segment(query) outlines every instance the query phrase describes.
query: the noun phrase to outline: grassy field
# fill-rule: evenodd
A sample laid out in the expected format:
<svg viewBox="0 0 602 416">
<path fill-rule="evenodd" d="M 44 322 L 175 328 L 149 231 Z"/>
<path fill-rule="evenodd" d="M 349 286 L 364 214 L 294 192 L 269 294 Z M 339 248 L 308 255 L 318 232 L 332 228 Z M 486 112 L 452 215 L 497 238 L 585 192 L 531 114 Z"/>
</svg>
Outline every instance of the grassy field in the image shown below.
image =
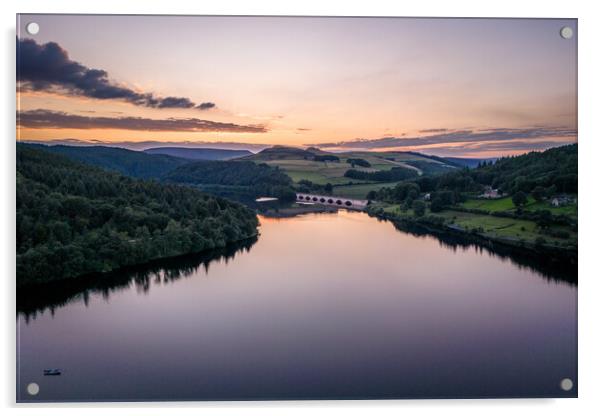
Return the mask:
<svg viewBox="0 0 602 416">
<path fill-rule="evenodd" d="M 301 149 L 278 147 L 268 149 L 243 159 L 280 167 L 296 182 L 303 180 L 309 180 L 320 185 L 330 184 L 334 185 L 367 184 L 367 182 L 355 179 L 346 178 L 343 174 L 353 166 L 345 161 L 350 158 L 364 159 L 370 163 L 370 167 L 355 166 L 354 169 L 362 171 L 368 171 L 389 170 L 395 167 L 402 167 L 413 170 L 421 174 L 430 174 L 429 166 L 433 166 L 433 171 L 447 165 L 418 155 L 414 155 L 402 152 L 358 152 L 330 153 L 319 151 L 314 152 L 320 155 L 330 154 L 336 156 L 341 160 L 337 162 L 331 161 L 326 162 L 313 160 L 314 154 Z M 363 188 L 353 189 L 340 188 L 341 195 L 365 198 L 365 194 L 375 187 L 369 186 L 364 194 Z M 420 169 L 405 163 L 409 161 L 421 161 L 425 163 L 426 169 Z"/>
<path fill-rule="evenodd" d="M 353 183 L 363 183 L 363 181 L 355 180 L 344 177 L 344 173 L 350 168 L 350 165 L 344 162 L 320 162 L 311 160 L 297 159 L 282 159 L 268 161 L 264 162 L 272 166 L 277 166 L 282 169 L 296 182 L 305 179 L 321 185 L 328 183 L 333 185 Z"/>
<path fill-rule="evenodd" d="M 464 208 L 485 210 L 491 212 L 513 211 L 516 208 L 513 203 L 511 197 L 503 197 L 505 198 L 493 199 L 471 199 L 461 204 Z M 536 201 L 529 195 L 527 204 L 522 209 L 527 211 L 548 210 L 554 215 L 565 214 L 573 216 L 577 216 L 577 204 L 570 204 L 565 206 L 555 207 L 551 205 L 546 201 Z"/>
<path fill-rule="evenodd" d="M 542 234 L 541 231 L 534 222 L 526 220 L 498 217 L 489 215 L 468 213 L 450 210 L 446 210 L 438 213 L 432 213 L 428 210 L 426 215 L 433 215 L 444 218 L 446 224 L 456 226 L 468 231 L 476 229 L 482 235 L 497 239 L 504 239 L 517 241 L 522 240 L 533 243 L 539 237 L 543 237 L 547 242 L 562 245 L 569 243 L 573 244 L 577 244 L 577 234 L 568 227 L 564 226 L 553 226 L 552 229 L 556 231 L 565 231 L 569 233 L 569 238 L 565 239 L 553 237 L 547 234 Z M 412 210 L 402 211 L 398 205 L 391 205 L 384 208 L 385 212 L 393 214 L 401 218 L 415 216 Z"/>
<path fill-rule="evenodd" d="M 352 185 L 338 186 L 333 187 L 333 195 L 340 196 L 357 199 L 366 199 L 367 193 L 373 190 L 376 191 L 384 187 L 393 187 L 400 182 L 386 182 L 382 183 L 372 183 Z"/>
</svg>

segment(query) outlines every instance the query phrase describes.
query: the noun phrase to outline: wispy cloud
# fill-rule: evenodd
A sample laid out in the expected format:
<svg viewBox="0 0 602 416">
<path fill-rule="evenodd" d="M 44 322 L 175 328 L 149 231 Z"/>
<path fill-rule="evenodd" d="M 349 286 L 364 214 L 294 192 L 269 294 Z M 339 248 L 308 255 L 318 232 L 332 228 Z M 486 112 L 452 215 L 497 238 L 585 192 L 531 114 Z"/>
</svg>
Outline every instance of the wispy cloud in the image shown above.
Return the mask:
<svg viewBox="0 0 602 416">
<path fill-rule="evenodd" d="M 204 102 L 197 105 L 190 98 L 173 96 L 159 97 L 151 92 L 140 92 L 126 86 L 121 85 L 109 80 L 106 70 L 90 68 L 69 58 L 68 52 L 55 42 L 40 44 L 31 39 L 17 39 L 17 80 L 21 88 L 25 90 L 57 92 L 103 100 L 122 100 L 138 106 L 154 108 L 195 108 L 201 110 L 208 110 L 214 108 L 215 104 L 211 102 Z"/>
<path fill-rule="evenodd" d="M 17 112 L 17 124 L 22 127 L 37 129 L 116 129 L 146 131 L 195 132 L 230 132 L 253 133 L 264 133 L 269 130 L 263 125 L 242 125 L 191 118 L 176 118 L 154 119 L 139 117 L 120 117 L 86 116 L 42 109 Z"/>
<path fill-rule="evenodd" d="M 419 130 L 419 133 L 441 133 L 449 131 L 448 129 L 444 128 L 433 128 L 429 129 Z"/>
<path fill-rule="evenodd" d="M 543 139 L 564 139 L 567 143 L 575 140 L 577 135 L 576 129 L 564 127 L 546 127 L 538 126 L 526 128 L 497 128 L 477 130 L 462 130 L 450 131 L 446 129 L 431 129 L 439 131 L 443 130 L 443 133 L 412 137 L 387 137 L 375 139 L 360 139 L 336 142 L 307 144 L 307 146 L 319 146 L 324 148 L 335 147 L 366 149 L 393 148 L 402 148 L 424 146 L 433 146 L 460 143 L 506 142 L 522 140 L 526 143 L 534 143 Z"/>
</svg>

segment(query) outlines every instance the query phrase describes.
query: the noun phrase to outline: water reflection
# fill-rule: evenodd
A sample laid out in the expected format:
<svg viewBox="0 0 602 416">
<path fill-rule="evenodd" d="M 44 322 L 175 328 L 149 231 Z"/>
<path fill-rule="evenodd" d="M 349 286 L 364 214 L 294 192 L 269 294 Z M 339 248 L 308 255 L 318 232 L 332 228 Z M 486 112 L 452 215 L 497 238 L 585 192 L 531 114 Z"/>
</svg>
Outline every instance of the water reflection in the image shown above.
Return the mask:
<svg viewBox="0 0 602 416">
<path fill-rule="evenodd" d="M 50 283 L 28 288 L 19 288 L 17 295 L 17 310 L 25 319 L 26 323 L 47 310 L 53 315 L 56 309 L 80 300 L 87 306 L 91 295 L 100 294 L 106 301 L 115 292 L 134 286 L 138 293 L 147 293 L 153 285 L 165 284 L 195 275 L 201 266 L 207 275 L 211 264 L 222 261 L 227 263 L 235 258 L 238 253 L 248 252 L 257 241 L 256 237 L 223 248 L 196 254 L 157 261 L 145 265 L 127 268 L 118 272 L 61 282 Z M 457 236 L 420 227 L 392 222 L 398 232 L 420 238 L 434 238 L 439 242 L 439 246 L 453 252 L 473 250 L 481 255 L 485 254 L 505 261 L 509 261 L 520 269 L 525 268 L 546 280 L 571 286 L 577 286 L 577 265 L 566 262 L 559 262 L 554 259 L 500 244 L 483 244 L 479 239 L 473 239 L 469 236 Z M 388 220 L 376 219 L 380 222 L 389 222 Z M 316 214 L 310 213 L 304 215 L 311 216 Z M 319 215 L 329 215 L 327 212 Z M 265 222 L 269 217 L 264 217 Z"/>
<path fill-rule="evenodd" d="M 340 211 L 334 214 L 312 214 L 291 218 L 261 218 L 261 235 L 257 241 L 217 253 L 134 271 L 106 280 L 77 283 L 78 287 L 40 289 L 36 294 L 19 290 L 18 343 L 18 401 L 308 399 L 369 398 L 576 397 L 577 387 L 567 393 L 558 387 L 563 378 L 577 379 L 576 309 L 577 293 L 575 285 L 541 279 L 542 273 L 481 248 L 408 231 L 400 232 L 389 222 L 379 222 L 363 213 Z M 40 393 L 33 398 L 26 394 L 27 384 L 33 381 L 40 385 Z M 62 377 L 43 377 L 44 368 L 63 368 Z"/>
<path fill-rule="evenodd" d="M 201 266 L 208 275 L 211 264 L 221 262 L 227 263 L 232 260 L 240 253 L 249 252 L 252 246 L 257 242 L 257 238 L 252 238 L 237 243 L 231 244 L 224 248 L 212 250 L 200 253 L 160 260 L 143 265 L 124 269 L 113 273 L 92 276 L 61 282 L 54 282 L 28 288 L 20 288 L 17 292 L 17 312 L 23 316 L 26 323 L 35 318 L 38 313 L 43 313 L 48 309 L 53 316 L 56 309 L 80 300 L 87 306 L 92 295 L 99 294 L 107 301 L 111 294 L 134 286 L 138 293 L 148 293 L 152 285 L 168 284 L 183 278 L 194 276 Z"/>
<path fill-rule="evenodd" d="M 392 222 L 396 229 L 403 233 L 408 233 L 414 236 L 426 238 L 430 236 L 434 237 L 439 241 L 440 246 L 455 252 L 459 249 L 466 251 L 472 249 L 480 254 L 484 253 L 511 262 L 520 268 L 525 268 L 534 272 L 539 276 L 547 280 L 559 283 L 565 283 L 571 286 L 577 286 L 578 281 L 577 264 L 569 260 L 556 258 L 552 256 L 539 254 L 506 245 L 493 242 L 483 243 L 481 239 L 466 235 L 459 236 L 447 233 L 428 230 L 419 226 L 415 226 Z M 388 221 L 380 219 L 378 221 Z"/>
</svg>

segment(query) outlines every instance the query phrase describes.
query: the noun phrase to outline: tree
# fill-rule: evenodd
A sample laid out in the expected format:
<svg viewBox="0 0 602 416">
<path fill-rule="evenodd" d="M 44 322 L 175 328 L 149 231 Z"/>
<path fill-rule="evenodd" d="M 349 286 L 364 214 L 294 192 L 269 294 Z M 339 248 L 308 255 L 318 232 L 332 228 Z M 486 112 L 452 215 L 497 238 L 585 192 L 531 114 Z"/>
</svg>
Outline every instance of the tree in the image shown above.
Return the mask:
<svg viewBox="0 0 602 416">
<path fill-rule="evenodd" d="M 426 205 L 424 201 L 418 200 L 414 200 L 412 204 L 412 208 L 414 212 L 415 216 L 420 217 L 424 216 L 426 209 Z"/>
<path fill-rule="evenodd" d="M 324 187 L 325 192 L 329 194 L 331 194 L 333 190 L 333 187 L 331 183 L 327 183 Z"/>
<path fill-rule="evenodd" d="M 531 192 L 531 194 L 536 201 L 540 201 L 544 198 L 546 191 L 542 186 L 536 186 Z"/>
<path fill-rule="evenodd" d="M 438 196 L 437 196 L 432 199 L 431 203 L 430 208 L 432 212 L 439 212 L 443 210 L 445 204 L 442 198 Z"/>
<path fill-rule="evenodd" d="M 516 207 L 520 207 L 524 206 L 527 202 L 528 201 L 527 196 L 524 192 L 520 191 L 517 191 L 512 197 L 512 201 Z"/>
</svg>

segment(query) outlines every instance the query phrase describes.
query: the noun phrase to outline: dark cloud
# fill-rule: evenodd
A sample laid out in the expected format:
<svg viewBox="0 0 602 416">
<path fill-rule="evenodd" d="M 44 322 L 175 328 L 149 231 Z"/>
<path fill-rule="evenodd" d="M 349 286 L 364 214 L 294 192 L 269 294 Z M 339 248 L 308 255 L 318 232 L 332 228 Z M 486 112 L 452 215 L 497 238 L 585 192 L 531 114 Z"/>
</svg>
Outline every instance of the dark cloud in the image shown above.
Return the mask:
<svg viewBox="0 0 602 416">
<path fill-rule="evenodd" d="M 417 137 L 409 137 L 405 138 L 393 137 L 387 137 L 376 139 L 359 139 L 351 141 L 345 141 L 329 143 L 307 144 L 307 146 L 336 147 L 371 149 L 401 147 L 410 147 L 436 145 L 442 145 L 456 143 L 474 143 L 507 141 L 522 140 L 528 142 L 534 143 L 544 138 L 565 138 L 566 142 L 575 141 L 577 134 L 577 130 L 565 127 L 540 127 L 536 127 L 515 129 L 511 128 L 500 128 L 481 130 L 467 130 L 451 131 L 439 134 L 434 134 Z"/>
<path fill-rule="evenodd" d="M 39 109 L 17 112 L 17 122 L 19 126 L 31 128 L 62 129 L 118 129 L 148 131 L 208 132 L 229 132 L 262 133 L 269 131 L 262 125 L 242 125 L 204 120 L 196 118 L 176 118 L 154 119 L 139 117 L 118 117 L 86 116 L 48 110 Z"/>
<path fill-rule="evenodd" d="M 214 108 L 216 105 L 214 103 L 210 102 L 205 102 L 196 106 L 197 109 L 204 110 L 208 110 Z"/>
<path fill-rule="evenodd" d="M 196 104 L 186 97 L 157 97 L 152 93 L 135 91 L 130 88 L 119 85 L 109 80 L 106 70 L 88 68 L 84 65 L 69 58 L 67 51 L 55 42 L 40 44 L 31 39 L 17 39 L 17 80 L 21 88 L 27 90 L 65 92 L 69 94 L 104 100 L 122 100 L 140 106 L 155 108 L 193 108 Z M 208 109 L 202 105 L 212 104 L 216 105 L 212 103 L 203 103 L 195 108 Z"/>
</svg>

